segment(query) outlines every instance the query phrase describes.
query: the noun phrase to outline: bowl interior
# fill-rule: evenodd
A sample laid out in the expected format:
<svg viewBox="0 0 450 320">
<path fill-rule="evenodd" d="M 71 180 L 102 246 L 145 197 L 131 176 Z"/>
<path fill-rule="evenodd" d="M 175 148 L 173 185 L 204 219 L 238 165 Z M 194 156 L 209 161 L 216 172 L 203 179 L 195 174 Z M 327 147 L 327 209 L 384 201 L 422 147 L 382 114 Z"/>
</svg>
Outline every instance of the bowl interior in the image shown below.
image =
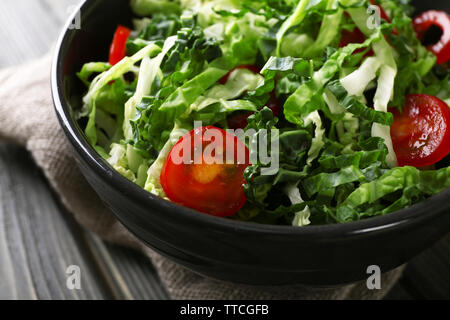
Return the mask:
<svg viewBox="0 0 450 320">
<path fill-rule="evenodd" d="M 154 201 L 160 203 L 162 207 L 168 207 L 175 211 L 184 213 L 187 219 L 195 219 L 204 223 L 218 227 L 223 227 L 229 230 L 235 230 L 237 226 L 244 229 L 261 232 L 298 233 L 335 232 L 339 231 L 346 235 L 362 231 L 409 221 L 415 217 L 422 215 L 422 211 L 426 209 L 426 204 L 422 204 L 423 210 L 414 210 L 408 209 L 382 217 L 378 217 L 342 225 L 314 226 L 300 229 L 287 226 L 274 226 L 258 225 L 208 216 L 152 196 L 117 173 L 91 148 L 85 137 L 82 127 L 86 124 L 76 122 L 73 117 L 73 111 L 81 107 L 83 95 L 87 89 L 75 75 L 85 63 L 95 61 L 107 61 L 110 42 L 115 29 L 119 23 L 131 27 L 133 17 L 128 0 L 91 1 L 87 0 L 81 6 L 82 26 L 80 30 L 66 30 L 60 41 L 60 47 L 54 70 L 56 74 L 56 84 L 59 97 L 61 101 L 61 108 L 58 112 L 66 131 L 74 144 L 83 149 L 98 171 L 105 175 L 110 175 L 121 184 L 125 186 L 138 201 Z M 431 1 L 412 1 L 416 6 L 418 12 L 432 8 L 448 9 L 449 5 L 447 0 Z M 447 191 L 435 197 L 436 201 L 448 198 L 450 191 Z"/>
</svg>

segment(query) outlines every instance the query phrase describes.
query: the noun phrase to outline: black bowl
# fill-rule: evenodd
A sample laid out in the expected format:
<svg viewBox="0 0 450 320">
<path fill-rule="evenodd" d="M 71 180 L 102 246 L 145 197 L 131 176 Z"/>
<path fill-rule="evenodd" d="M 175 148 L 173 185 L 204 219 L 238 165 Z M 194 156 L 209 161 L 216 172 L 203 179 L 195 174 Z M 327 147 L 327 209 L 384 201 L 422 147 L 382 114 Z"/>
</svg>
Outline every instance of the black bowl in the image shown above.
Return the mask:
<svg viewBox="0 0 450 320">
<path fill-rule="evenodd" d="M 368 266 L 377 265 L 386 272 L 406 262 L 448 233 L 450 225 L 450 189 L 411 208 L 389 215 L 341 225 L 312 226 L 303 228 L 284 226 L 268 226 L 227 220 L 206 215 L 161 199 L 145 191 L 123 177 L 109 166 L 88 143 L 82 129 L 73 118 L 72 110 L 80 107 L 84 87 L 73 76 L 85 62 L 106 60 L 109 42 L 118 23 L 129 25 L 132 17 L 127 0 L 89 0 L 80 5 L 81 19 L 81 30 L 70 29 L 68 23 L 59 41 L 52 71 L 52 88 L 55 107 L 64 132 L 74 148 L 81 171 L 104 202 L 121 222 L 136 236 L 157 252 L 199 274 L 221 280 L 254 285 L 278 285 L 299 284 L 315 286 L 329 286 L 361 280 L 367 277 L 366 271 Z M 446 1 L 433 1 L 433 6 L 443 8 Z M 428 5 L 425 1 L 418 4 Z"/>
</svg>

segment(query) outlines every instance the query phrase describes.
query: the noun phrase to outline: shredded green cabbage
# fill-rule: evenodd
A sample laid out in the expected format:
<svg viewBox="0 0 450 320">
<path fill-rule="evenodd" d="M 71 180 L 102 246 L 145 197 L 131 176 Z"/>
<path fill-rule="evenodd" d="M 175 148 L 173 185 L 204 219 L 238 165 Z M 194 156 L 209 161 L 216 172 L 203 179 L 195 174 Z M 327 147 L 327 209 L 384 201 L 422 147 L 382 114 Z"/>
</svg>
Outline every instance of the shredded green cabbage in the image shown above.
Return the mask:
<svg viewBox="0 0 450 320">
<path fill-rule="evenodd" d="M 83 99 L 83 108 L 76 114 L 84 125 L 87 139 L 98 152 L 120 174 L 153 194 L 166 198 L 160 182 L 160 175 L 168 154 L 181 137 L 193 129 L 195 121 L 227 129 L 229 117 L 249 115 L 247 130 L 253 129 L 254 135 L 245 141 L 251 153 L 258 155 L 259 151 L 252 142 L 265 133 L 270 140 L 279 142 L 279 150 L 272 150 L 271 163 L 256 161 L 244 173 L 247 204 L 234 218 L 248 221 L 304 227 L 311 224 L 343 223 L 389 213 L 411 206 L 450 187 L 450 171 L 445 160 L 437 164 L 436 170 L 423 171 L 412 167 L 399 167 L 391 137 L 391 126 L 394 120 L 390 108 L 402 108 L 405 96 L 410 93 L 431 94 L 450 104 L 449 70 L 436 66 L 436 58 L 416 38 L 408 12 L 412 11 L 405 0 L 381 0 L 376 2 L 385 8 L 391 19 L 372 29 L 368 25 L 370 0 L 130 0 L 131 7 L 141 19 L 135 20 L 135 29 L 127 43 L 127 56 L 114 67 L 103 61 L 85 64 L 77 76 L 88 89 Z M 341 44 L 341 35 L 356 28 L 361 31 L 365 39 L 360 43 Z M 282 111 L 275 117 L 271 102 L 278 100 Z M 249 69 L 248 65 L 258 66 L 262 72 L 258 74 Z"/>
</svg>

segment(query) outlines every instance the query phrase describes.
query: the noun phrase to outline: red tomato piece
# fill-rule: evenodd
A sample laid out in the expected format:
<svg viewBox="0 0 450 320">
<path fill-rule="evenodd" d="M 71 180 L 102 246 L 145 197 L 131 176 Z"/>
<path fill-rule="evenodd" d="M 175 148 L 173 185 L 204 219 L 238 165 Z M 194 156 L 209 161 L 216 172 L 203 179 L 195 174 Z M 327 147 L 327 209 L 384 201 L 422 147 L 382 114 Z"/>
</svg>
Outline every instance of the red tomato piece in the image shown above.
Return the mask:
<svg viewBox="0 0 450 320">
<path fill-rule="evenodd" d="M 126 43 L 131 33 L 131 31 L 129 28 L 119 25 L 116 30 L 110 49 L 109 60 L 110 65 L 114 65 L 121 61 L 126 55 Z"/>
<path fill-rule="evenodd" d="M 413 21 L 413 25 L 417 35 L 420 40 L 422 41 L 430 27 L 435 26 L 442 30 L 442 35 L 440 40 L 436 43 L 429 46 L 428 45 L 428 49 L 436 55 L 438 64 L 445 63 L 450 60 L 450 16 L 446 12 L 434 10 L 430 10 L 432 11 L 427 11 L 416 17 Z"/>
<path fill-rule="evenodd" d="M 422 94 L 413 94 L 406 97 L 406 104 L 400 113 L 397 109 L 390 110 L 394 115 L 394 123 L 391 129 L 391 134 L 395 152 L 400 166 L 408 166 L 423 167 L 432 165 L 438 162 L 447 156 L 450 152 L 450 108 L 445 102 L 433 96 Z"/>
<path fill-rule="evenodd" d="M 247 200 L 242 187 L 246 182 L 244 178 L 244 171 L 250 164 L 249 151 L 243 142 L 234 135 L 219 128 L 209 126 L 195 129 L 181 138 L 171 151 L 164 165 L 161 176 L 161 184 L 166 195 L 172 201 L 207 214 L 221 217 L 232 216 L 242 208 Z"/>
</svg>

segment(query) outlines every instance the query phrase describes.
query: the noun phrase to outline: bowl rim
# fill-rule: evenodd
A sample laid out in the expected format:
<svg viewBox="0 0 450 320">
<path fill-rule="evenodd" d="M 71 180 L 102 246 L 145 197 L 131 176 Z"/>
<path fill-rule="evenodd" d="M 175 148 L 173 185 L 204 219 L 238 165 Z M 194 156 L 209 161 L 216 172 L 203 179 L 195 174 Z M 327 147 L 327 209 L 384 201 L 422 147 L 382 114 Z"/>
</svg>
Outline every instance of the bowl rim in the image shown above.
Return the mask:
<svg viewBox="0 0 450 320">
<path fill-rule="evenodd" d="M 383 231 L 397 230 L 424 223 L 444 213 L 449 208 L 450 189 L 445 190 L 437 195 L 408 208 L 382 216 L 372 217 L 365 219 L 342 224 L 312 225 L 303 228 L 286 225 L 268 225 L 221 218 L 205 214 L 169 201 L 152 194 L 124 177 L 110 166 L 95 150 L 89 143 L 81 129 L 71 115 L 71 108 L 64 96 L 64 87 L 62 67 L 72 37 L 77 31 L 69 27 L 79 10 L 85 10 L 96 2 L 92 0 L 83 0 L 76 8 L 73 13 L 68 19 L 62 30 L 56 45 L 52 62 L 51 77 L 51 83 L 52 97 L 56 113 L 61 126 L 67 137 L 76 151 L 96 174 L 118 191 L 126 195 L 129 199 L 138 203 L 151 203 L 152 211 L 161 211 L 165 214 L 177 219 L 181 222 L 197 223 L 209 227 L 213 227 L 224 232 L 265 234 L 299 236 L 316 236 L 322 238 L 338 237 L 343 238 Z M 430 211 L 430 203 L 445 203 L 449 203 L 443 210 Z"/>
</svg>

